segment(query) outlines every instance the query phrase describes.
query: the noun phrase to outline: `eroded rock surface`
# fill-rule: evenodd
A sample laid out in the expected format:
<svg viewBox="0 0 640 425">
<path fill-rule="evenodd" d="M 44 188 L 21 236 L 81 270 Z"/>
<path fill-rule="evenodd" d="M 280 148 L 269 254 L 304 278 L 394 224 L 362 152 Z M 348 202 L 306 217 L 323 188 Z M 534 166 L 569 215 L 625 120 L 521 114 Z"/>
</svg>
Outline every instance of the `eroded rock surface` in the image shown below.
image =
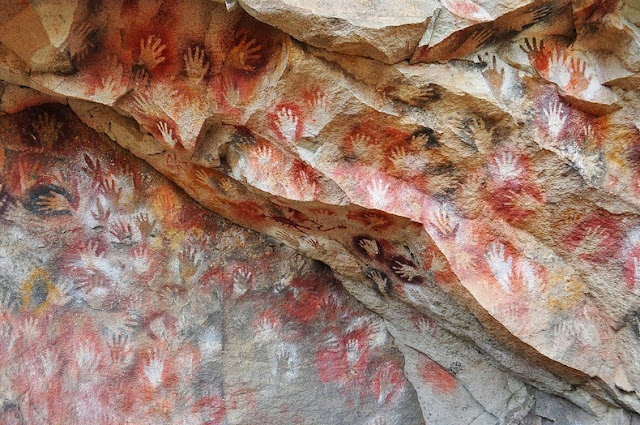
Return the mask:
<svg viewBox="0 0 640 425">
<path fill-rule="evenodd" d="M 419 401 L 426 423 L 632 423 L 640 410 L 637 388 L 640 384 L 640 269 L 638 72 L 640 68 L 640 7 L 634 1 L 419 1 L 399 4 L 382 1 L 350 2 L 348 7 L 305 0 L 210 2 L 191 0 L 178 3 L 106 0 L 70 3 L 57 24 L 47 19 L 48 1 L 15 4 L 0 21 L 0 79 L 5 81 L 0 107 L 9 114 L 43 103 L 65 103 L 87 125 L 143 159 L 204 206 L 241 225 L 262 232 L 329 266 L 348 292 L 383 320 L 404 360 L 404 377 Z M 32 114 L 6 149 L 44 157 L 63 139 L 60 127 L 67 119 Z M 16 32 L 37 22 L 48 36 L 16 38 Z M 21 194 L 15 201 L 25 209 L 30 201 Z M 57 200 L 73 192 L 62 184 Z M 28 171 L 14 167 L 20 181 Z M 303 413 L 310 424 L 323 421 Z M 77 167 L 93 167 L 84 157 Z M 112 190 L 122 189 L 116 178 Z"/>
<path fill-rule="evenodd" d="M 149 424 L 158 423 L 193 424 L 342 423 L 424 423 L 415 390 L 403 374 L 404 360 L 380 318 L 348 295 L 327 267 L 297 255 L 294 251 L 220 218 L 201 206 L 137 158 L 82 124 L 68 108 L 40 107 L 0 118 L 2 148 L 0 246 L 2 330 L 0 361 L 1 423 Z M 33 143 L 32 135 L 43 138 L 43 123 L 49 124 L 49 144 L 45 147 Z M 323 400 L 311 410 L 308 400 Z"/>
</svg>

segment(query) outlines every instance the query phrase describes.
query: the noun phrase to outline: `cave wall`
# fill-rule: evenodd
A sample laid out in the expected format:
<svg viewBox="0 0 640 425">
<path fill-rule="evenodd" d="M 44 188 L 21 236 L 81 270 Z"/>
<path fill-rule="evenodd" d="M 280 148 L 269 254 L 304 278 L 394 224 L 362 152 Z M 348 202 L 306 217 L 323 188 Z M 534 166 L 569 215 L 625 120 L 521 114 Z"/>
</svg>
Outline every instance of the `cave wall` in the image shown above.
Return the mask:
<svg viewBox="0 0 640 425">
<path fill-rule="evenodd" d="M 245 320 L 244 308 L 252 312 L 270 307 L 294 314 L 301 309 L 317 309 L 309 318 L 286 317 L 297 336 L 276 329 L 279 338 L 302 344 L 296 349 L 315 369 L 301 370 L 303 389 L 253 373 L 242 342 L 221 344 L 222 369 L 207 376 L 225 381 L 229 370 L 245 376 L 252 391 L 273 395 L 299 416 L 268 420 L 302 421 L 300 423 L 630 423 L 639 419 L 640 226 L 638 220 L 640 116 L 638 112 L 640 6 L 632 1 L 409 1 L 400 3 L 377 0 L 332 3 L 320 0 L 10 2 L 0 19 L 0 108 L 5 114 L 2 158 L 8 242 L 15 228 L 48 235 L 47 240 L 65 242 L 80 226 L 75 244 L 38 259 L 44 265 L 73 255 L 74 249 L 111 252 L 125 272 L 107 272 L 106 280 L 122 280 L 121 295 L 87 291 L 82 272 L 57 266 L 37 282 L 50 279 L 51 298 L 63 280 L 66 303 L 55 308 L 100 310 L 144 281 L 149 298 L 169 286 L 169 294 L 207 283 L 206 278 L 225 286 L 235 264 L 224 257 L 235 250 L 226 244 L 207 255 L 207 247 L 160 237 L 149 253 L 169 272 L 135 278 L 137 260 L 130 252 L 146 246 L 139 225 L 137 201 L 188 234 L 198 231 L 215 242 L 218 233 L 203 226 L 199 214 L 184 211 L 149 189 L 149 182 L 134 182 L 148 165 L 128 159 L 128 170 L 104 169 L 116 159 L 97 160 L 118 145 L 143 160 L 164 177 L 154 173 L 150 181 L 177 184 L 192 200 L 239 225 L 267 236 L 326 266 L 283 253 L 282 267 L 294 276 L 286 292 L 275 283 L 268 287 L 279 296 L 247 298 L 247 306 L 227 308 L 236 292 L 221 288 L 218 313 L 208 322 L 184 319 L 200 332 L 216 328 L 218 320 Z M 15 271 L 4 283 L 9 317 L 14 313 L 45 314 L 50 293 L 40 294 L 42 309 L 31 306 L 23 282 L 32 282 L 31 268 L 41 269 L 10 248 L 6 257 Z M 367 313 L 385 337 L 358 340 L 343 319 Z M 333 290 L 362 313 L 334 313 L 324 291 Z M 225 331 L 247 341 L 260 340 L 260 330 L 221 324 Z M 138 349 L 160 356 L 137 326 L 129 337 Z M 333 323 L 339 335 L 316 341 L 303 337 Z M 274 247 L 263 241 L 236 255 L 272 255 Z M 267 416 L 281 414 L 277 402 L 269 407 L 257 396 L 253 408 Z M 223 409 L 213 423 L 246 423 Z M 327 420 L 308 403 L 315 393 L 322 410 L 336 413 Z M 138 372 L 149 366 L 151 354 L 136 354 Z M 375 369 L 392 382 L 383 398 Z M 65 260 L 89 269 L 103 267 L 94 260 Z M 284 348 L 266 350 L 268 362 L 278 362 Z M 7 406 L 19 406 L 20 390 L 5 396 Z M 360 372 L 364 352 L 381 350 Z M 329 267 L 305 279 L 303 262 L 308 268 Z M 205 276 L 207 268 L 223 267 L 220 276 Z M 238 358 L 224 370 L 224 353 Z M 176 291 L 171 280 L 179 276 L 185 288 Z M 321 393 L 326 384 L 342 398 Z M 97 321 L 93 333 L 108 336 Z M 65 177 L 63 162 L 76 164 Z M 178 332 L 173 343 L 189 345 Z M 314 296 L 301 297 L 300 285 Z"/>
</svg>

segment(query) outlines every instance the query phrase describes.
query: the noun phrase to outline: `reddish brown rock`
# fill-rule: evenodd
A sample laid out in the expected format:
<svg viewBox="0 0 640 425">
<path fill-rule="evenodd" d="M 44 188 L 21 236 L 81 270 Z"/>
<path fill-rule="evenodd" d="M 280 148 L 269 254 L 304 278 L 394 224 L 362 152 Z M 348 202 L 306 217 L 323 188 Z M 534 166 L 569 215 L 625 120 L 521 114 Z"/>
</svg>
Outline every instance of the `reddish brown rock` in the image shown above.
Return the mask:
<svg viewBox="0 0 640 425">
<path fill-rule="evenodd" d="M 46 41 L 18 40 L 14 35 L 31 21 L 13 18 L 9 41 L 0 40 L 0 79 L 5 81 L 1 107 L 6 114 L 49 101 L 66 103 L 85 124 L 140 157 L 207 208 L 239 224 L 265 234 L 330 267 L 347 291 L 382 318 L 404 360 L 403 373 L 419 401 L 426 423 L 534 423 L 545 418 L 563 423 L 629 423 L 640 409 L 636 389 L 640 383 L 638 309 L 640 249 L 638 212 L 640 119 L 637 93 L 639 13 L 633 2 L 440 2 L 401 6 L 372 1 L 336 6 L 321 2 L 261 1 L 155 3 L 106 0 L 75 7 L 66 37 L 63 23 L 51 23 Z M 25 120 L 15 152 L 44 156 L 66 135 L 63 122 L 41 114 Z M 344 347 L 316 355 L 322 382 L 340 382 L 360 370 L 361 342 L 348 339 Z M 397 368 L 382 364 L 362 376 L 382 407 L 401 381 Z M 272 301 L 301 321 L 308 323 L 325 304 L 313 290 L 308 295 Z M 75 195 L 67 188 L 48 192 L 46 203 L 59 207 Z M 52 47 L 74 66 L 70 71 L 59 68 L 55 55 L 35 55 Z M 116 178 L 104 188 L 115 194 L 127 188 Z M 15 170 L 18 187 L 28 191 L 29 178 Z M 379 425 L 386 420 L 364 415 L 353 421 Z M 20 198 L 20 205 L 41 208 L 38 191 L 33 202 Z M 323 421 L 301 408 L 298 413 L 312 423 Z M 162 201 L 161 210 L 169 215 L 173 204 Z M 84 158 L 80 168 L 96 168 Z M 6 147 L 3 162 L 13 160 Z M 404 424 L 397 416 L 385 421 Z M 297 311 L 298 302 L 311 310 Z"/>
</svg>

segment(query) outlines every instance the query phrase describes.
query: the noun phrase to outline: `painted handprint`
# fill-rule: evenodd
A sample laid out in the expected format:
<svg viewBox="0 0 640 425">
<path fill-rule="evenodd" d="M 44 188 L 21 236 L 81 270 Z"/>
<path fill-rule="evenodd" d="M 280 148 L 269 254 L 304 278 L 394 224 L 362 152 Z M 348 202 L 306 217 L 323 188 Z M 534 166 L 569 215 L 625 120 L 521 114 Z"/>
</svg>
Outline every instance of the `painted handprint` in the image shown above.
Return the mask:
<svg viewBox="0 0 640 425">
<path fill-rule="evenodd" d="M 109 105 L 113 103 L 118 95 L 122 94 L 126 88 L 126 84 L 123 82 L 124 74 L 123 65 L 119 63 L 116 57 L 113 57 L 109 62 L 105 72 L 101 77 L 101 86 L 95 89 L 94 97 L 97 102 L 103 103 Z"/>
<path fill-rule="evenodd" d="M 546 4 L 537 5 L 522 13 L 517 14 L 505 22 L 506 25 L 505 30 L 520 31 L 541 21 L 551 14 L 554 5 L 551 2 Z"/>
<path fill-rule="evenodd" d="M 518 179 L 523 172 L 523 168 L 516 155 L 511 152 L 502 152 L 500 155 L 495 157 L 493 161 L 492 168 L 495 172 L 494 175 L 498 182 L 503 183 Z"/>
<path fill-rule="evenodd" d="M 439 208 L 434 211 L 432 220 L 429 220 L 431 224 L 443 238 L 447 238 L 454 234 L 458 226 L 451 218 L 449 212 L 443 208 Z"/>
<path fill-rule="evenodd" d="M 200 264 L 200 257 L 198 252 L 195 248 L 190 246 L 186 246 L 178 255 L 180 275 L 184 282 L 188 282 L 197 272 Z"/>
<path fill-rule="evenodd" d="M 130 245 L 134 242 L 132 241 L 133 235 L 131 224 L 125 221 L 118 221 L 112 225 L 109 232 L 113 235 L 117 243 L 125 245 Z"/>
<path fill-rule="evenodd" d="M 260 165 L 264 166 L 268 165 L 271 161 L 273 157 L 273 147 L 266 145 L 262 145 L 257 147 L 254 151 L 253 149 L 252 154 Z"/>
<path fill-rule="evenodd" d="M 547 125 L 548 131 L 554 141 L 558 141 L 559 136 L 563 130 L 565 122 L 566 122 L 567 116 L 562 105 L 559 101 L 555 100 L 556 101 L 550 101 L 548 108 L 543 110 L 543 112 L 547 120 Z"/>
<path fill-rule="evenodd" d="M 481 63 L 487 63 L 486 67 L 483 72 L 483 75 L 489 84 L 492 89 L 495 93 L 500 94 L 501 92 L 504 81 L 505 69 L 504 65 L 500 67 L 497 62 L 497 57 L 495 54 L 491 56 L 491 60 L 489 60 L 489 53 L 485 53 L 485 57 L 478 55 L 478 58 Z"/>
<path fill-rule="evenodd" d="M 307 108 L 310 112 L 310 117 L 305 124 L 305 135 L 313 137 L 317 135 L 327 124 L 331 119 L 331 112 L 328 103 L 328 98 L 325 93 L 319 90 L 315 90 L 307 95 L 306 101 L 305 103 Z"/>
<path fill-rule="evenodd" d="M 387 197 L 388 192 L 390 188 L 390 184 L 385 182 L 382 178 L 374 179 L 374 180 L 365 187 L 369 195 L 372 205 L 377 208 L 381 208 L 385 206 L 389 201 Z"/>
<path fill-rule="evenodd" d="M 520 45 L 521 50 L 527 55 L 531 64 L 539 73 L 543 74 L 548 72 L 548 62 L 547 51 L 545 48 L 543 39 L 538 45 L 537 39 L 533 36 L 531 43 L 527 37 L 524 40 L 525 45 Z"/>
<path fill-rule="evenodd" d="M 297 115 L 291 109 L 286 107 L 283 107 L 276 111 L 276 115 L 275 124 L 280 134 L 284 139 L 287 143 L 293 143 L 297 139 L 297 135 L 299 120 Z"/>
<path fill-rule="evenodd" d="M 74 209 L 71 202 L 70 196 L 64 191 L 58 191 L 52 190 L 47 193 L 40 196 L 36 199 L 34 203 L 40 211 L 48 215 L 70 214 Z"/>
<path fill-rule="evenodd" d="M 189 79 L 196 83 L 200 83 L 208 72 L 210 65 L 205 59 L 205 52 L 204 48 L 201 49 L 198 45 L 193 49 L 189 48 L 184 55 L 185 70 Z"/>
<path fill-rule="evenodd" d="M 241 95 L 239 89 L 230 78 L 223 75 L 221 78 L 222 93 L 224 98 L 229 105 L 236 107 L 240 105 L 241 99 Z"/>
<path fill-rule="evenodd" d="M 376 288 L 380 294 L 385 295 L 387 294 L 390 288 L 390 282 L 386 276 L 382 272 L 374 270 L 368 273 L 368 277 L 373 281 L 376 286 Z"/>
<path fill-rule="evenodd" d="M 74 350 L 76 366 L 80 376 L 87 378 L 91 377 L 97 371 L 103 355 L 93 348 L 93 344 L 87 340 L 77 345 Z"/>
<path fill-rule="evenodd" d="M 249 72 L 255 71 L 256 68 L 262 59 L 262 54 L 263 46 L 258 43 L 255 38 L 252 38 L 243 31 L 234 46 L 229 52 L 226 59 L 226 63 L 233 68 L 240 71 Z"/>
<path fill-rule="evenodd" d="M 452 58 L 463 58 L 477 51 L 481 46 L 492 38 L 494 34 L 494 29 L 486 27 L 488 28 L 476 29 L 469 37 L 465 39 L 462 43 L 451 55 Z"/>
<path fill-rule="evenodd" d="M 173 129 L 169 127 L 168 123 L 164 121 L 159 121 L 157 124 L 157 128 L 161 135 L 161 140 L 172 149 L 175 146 L 177 142 L 174 138 L 173 133 Z"/>
<path fill-rule="evenodd" d="M 574 251 L 575 255 L 580 256 L 598 253 L 602 250 L 602 244 L 608 239 L 609 235 L 604 227 L 597 225 L 589 226 L 580 240 Z"/>
<path fill-rule="evenodd" d="M 80 23 L 75 23 L 72 25 L 68 36 L 61 46 L 63 50 L 67 51 L 71 59 L 83 60 L 88 54 L 90 48 L 94 48 L 95 46 L 92 42 L 88 40 L 94 29 L 87 21 Z"/>
<path fill-rule="evenodd" d="M 36 132 L 38 141 L 39 141 L 44 149 L 51 149 L 58 140 L 61 134 L 62 122 L 58 121 L 54 116 L 46 112 L 39 116 L 36 126 Z"/>
<path fill-rule="evenodd" d="M 148 70 L 152 70 L 160 64 L 165 61 L 166 57 L 161 55 L 167 47 L 162 42 L 161 38 L 151 35 L 145 40 L 143 37 L 140 41 L 140 53 L 138 59 L 138 64 L 143 65 Z"/>
<path fill-rule="evenodd" d="M 353 134 L 348 137 L 347 141 L 351 148 L 354 157 L 353 160 L 358 159 L 365 155 L 373 141 L 371 137 L 363 133 L 358 132 Z"/>
<path fill-rule="evenodd" d="M 390 159 L 396 170 L 403 173 L 408 176 L 423 174 L 423 170 L 426 164 L 426 159 L 418 153 L 411 152 L 407 152 L 407 149 L 403 146 L 393 148 Z"/>
<path fill-rule="evenodd" d="M 570 93 L 579 94 L 585 91 L 589 86 L 594 76 L 593 73 L 587 77 L 587 63 L 579 58 L 571 58 L 569 69 L 570 77 L 568 82 L 563 89 Z"/>
<path fill-rule="evenodd" d="M 361 239 L 358 243 L 359 246 L 366 251 L 367 255 L 374 257 L 380 253 L 380 251 L 378 245 L 375 240 L 367 239 Z"/>
<path fill-rule="evenodd" d="M 489 267 L 491 272 L 504 291 L 509 292 L 511 291 L 511 282 L 513 259 L 511 256 L 506 256 L 505 251 L 505 245 L 499 242 L 494 242 L 488 247 L 484 257 Z"/>
<path fill-rule="evenodd" d="M 414 279 L 422 275 L 422 273 L 415 267 L 411 265 L 402 263 L 399 261 L 395 261 L 395 265 L 391 267 L 397 275 L 406 280 L 410 282 Z"/>
<path fill-rule="evenodd" d="M 164 367 L 165 357 L 156 347 L 147 353 L 147 357 L 144 363 L 143 367 L 144 373 L 149 382 L 153 388 L 157 388 L 161 385 L 163 380 L 162 378 Z"/>
<path fill-rule="evenodd" d="M 556 83 L 561 87 L 564 87 L 569 81 L 569 73 L 566 66 L 567 60 L 567 56 L 565 50 L 557 46 L 548 53 L 548 70 L 543 76 Z"/>
<path fill-rule="evenodd" d="M 233 275 L 233 294 L 237 297 L 244 295 L 250 288 L 253 274 L 250 270 L 243 268 L 239 268 Z"/>
</svg>

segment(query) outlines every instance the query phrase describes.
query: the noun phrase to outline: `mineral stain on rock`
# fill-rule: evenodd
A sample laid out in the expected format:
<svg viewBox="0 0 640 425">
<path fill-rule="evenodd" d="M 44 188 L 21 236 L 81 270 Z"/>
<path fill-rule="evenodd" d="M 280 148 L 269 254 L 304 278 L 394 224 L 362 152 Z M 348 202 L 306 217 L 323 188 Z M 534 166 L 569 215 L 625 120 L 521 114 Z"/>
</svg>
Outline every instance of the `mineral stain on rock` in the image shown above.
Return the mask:
<svg viewBox="0 0 640 425">
<path fill-rule="evenodd" d="M 355 424 L 634 423 L 639 420 L 640 350 L 638 323 L 640 277 L 639 140 L 640 7 L 633 1 L 446 0 L 372 1 L 276 0 L 203 1 L 46 0 L 9 2 L 0 21 L 0 296 L 0 423 Z"/>
</svg>

